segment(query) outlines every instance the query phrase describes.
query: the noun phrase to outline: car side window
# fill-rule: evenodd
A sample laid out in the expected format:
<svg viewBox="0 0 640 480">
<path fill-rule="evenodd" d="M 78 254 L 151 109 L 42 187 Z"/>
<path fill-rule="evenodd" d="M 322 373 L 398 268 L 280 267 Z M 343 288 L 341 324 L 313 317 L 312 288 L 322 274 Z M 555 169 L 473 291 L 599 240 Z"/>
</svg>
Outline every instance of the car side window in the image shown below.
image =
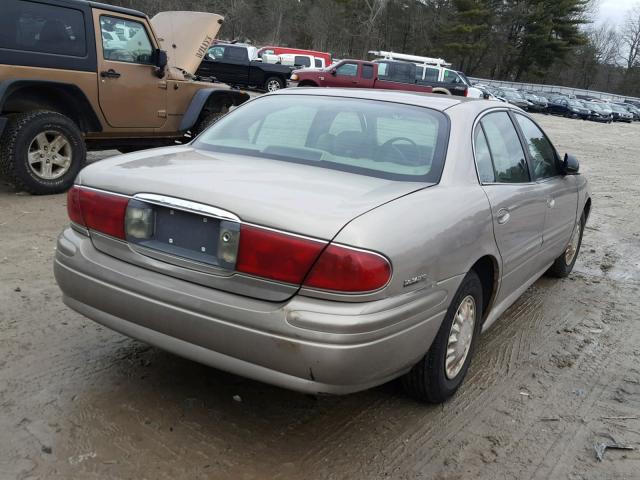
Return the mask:
<svg viewBox="0 0 640 480">
<path fill-rule="evenodd" d="M 362 67 L 362 78 L 365 79 L 372 79 L 373 77 L 373 65 L 367 64 L 363 64 Z"/>
<path fill-rule="evenodd" d="M 102 46 L 104 59 L 108 60 L 149 65 L 153 64 L 153 48 L 150 40 L 145 28 L 141 23 L 121 18 L 105 16 L 100 16 L 100 23 L 103 39 Z M 104 33 L 109 33 L 113 40 L 105 40 Z"/>
<path fill-rule="evenodd" d="M 527 142 L 528 147 L 533 163 L 533 174 L 534 180 L 553 177 L 560 174 L 556 154 L 551 143 L 542 131 L 534 122 L 522 115 L 516 113 L 516 118 L 518 123 Z"/>
<path fill-rule="evenodd" d="M 241 47 L 229 47 L 229 46 L 225 48 L 223 58 L 226 60 L 248 60 L 248 56 L 246 48 Z"/>
<path fill-rule="evenodd" d="M 215 46 L 210 48 L 207 54 L 208 57 L 212 60 L 217 60 L 222 59 L 224 55 L 225 47 L 223 46 Z M 265 52 L 262 54 L 266 54 L 269 52 Z"/>
<path fill-rule="evenodd" d="M 336 75 L 341 76 L 357 77 L 358 65 L 354 63 L 345 63 L 341 65 L 336 69 Z"/>
<path fill-rule="evenodd" d="M 450 83 L 459 84 L 463 83 L 461 79 L 457 73 L 451 70 L 445 70 L 444 73 L 443 81 L 447 83 Z"/>
<path fill-rule="evenodd" d="M 310 67 L 311 65 L 311 61 L 310 57 L 304 56 L 295 56 L 294 59 L 294 66 Z"/>
<path fill-rule="evenodd" d="M 482 126 L 478 125 L 476 128 L 474 135 L 475 156 L 479 177 L 481 183 L 491 183 L 495 182 L 495 174 L 490 151 Z"/>
<path fill-rule="evenodd" d="M 387 63 L 381 62 L 377 64 L 378 66 L 378 78 L 386 77 L 388 74 L 388 70 L 389 64 Z"/>
<path fill-rule="evenodd" d="M 2 0 L 1 4 L 0 33 L 0 49 L 20 50 L 41 53 L 46 53 L 78 57 L 86 56 L 85 22 L 83 13 L 79 10 L 55 5 L 48 5 L 20 0 Z"/>
<path fill-rule="evenodd" d="M 322 59 L 318 58 L 315 58 L 314 61 L 314 66 L 317 68 L 322 68 L 323 66 L 323 64 Z"/>
<path fill-rule="evenodd" d="M 436 68 L 426 67 L 425 72 L 425 79 L 426 81 L 437 82 L 439 77 L 439 70 Z"/>
<path fill-rule="evenodd" d="M 495 171 L 495 182 L 500 183 L 525 183 L 530 181 L 530 177 L 526 157 L 514 125 L 511 120 L 507 112 L 495 112 L 487 115 L 482 118 L 481 123 L 484 129 L 488 146 L 491 154 Z"/>
</svg>

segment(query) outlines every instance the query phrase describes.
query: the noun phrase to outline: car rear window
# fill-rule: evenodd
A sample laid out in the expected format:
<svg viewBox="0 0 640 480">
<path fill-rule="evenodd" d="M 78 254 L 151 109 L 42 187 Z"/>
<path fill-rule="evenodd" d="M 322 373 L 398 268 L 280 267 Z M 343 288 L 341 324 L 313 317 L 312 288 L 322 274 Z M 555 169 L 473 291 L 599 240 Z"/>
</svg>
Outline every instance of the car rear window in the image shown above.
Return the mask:
<svg viewBox="0 0 640 480">
<path fill-rule="evenodd" d="M 0 18 L 0 48 L 81 57 L 86 56 L 85 26 L 83 13 L 79 10 L 22 0 L 2 0 L 2 14 Z"/>
<path fill-rule="evenodd" d="M 279 95 L 261 97 L 250 102 L 220 120 L 195 140 L 194 147 L 217 152 L 226 152 L 312 165 L 318 167 L 395 180 L 437 182 L 442 171 L 449 128 L 447 117 L 441 112 L 427 108 L 382 101 L 324 96 Z"/>
</svg>

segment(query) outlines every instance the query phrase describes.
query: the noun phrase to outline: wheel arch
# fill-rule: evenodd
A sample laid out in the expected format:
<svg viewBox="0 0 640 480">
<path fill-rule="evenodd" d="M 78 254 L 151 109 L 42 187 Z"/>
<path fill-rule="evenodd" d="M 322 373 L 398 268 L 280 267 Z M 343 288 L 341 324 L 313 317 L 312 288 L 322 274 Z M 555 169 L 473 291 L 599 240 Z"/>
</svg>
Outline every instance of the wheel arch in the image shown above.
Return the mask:
<svg viewBox="0 0 640 480">
<path fill-rule="evenodd" d="M 585 217 L 585 223 L 587 219 L 588 220 L 591 210 L 591 206 L 592 204 L 591 199 L 592 198 L 588 197 L 585 203 L 583 210 Z"/>
<path fill-rule="evenodd" d="M 15 79 L 0 83 L 0 114 L 22 113 L 37 110 L 51 110 L 69 117 L 84 133 L 102 131 L 102 125 L 91 104 L 84 93 L 77 85 L 59 82 L 41 80 Z"/>
<path fill-rule="evenodd" d="M 193 97 L 182 119 L 180 126 L 180 131 L 186 131 L 192 128 L 202 116 L 203 112 L 210 113 L 220 111 L 225 107 L 237 106 L 249 100 L 250 96 L 245 92 L 229 90 L 223 90 L 212 88 L 206 88 L 197 91 Z"/>
<path fill-rule="evenodd" d="M 301 87 L 317 87 L 319 86 L 315 81 L 311 80 L 304 80 L 300 82 L 299 82 L 298 86 Z"/>
<path fill-rule="evenodd" d="M 432 93 L 437 94 L 442 94 L 451 96 L 452 94 L 448 89 L 441 87 L 435 87 L 433 88 L 432 89 Z"/>
<path fill-rule="evenodd" d="M 473 270 L 478 276 L 481 282 L 483 294 L 483 312 L 482 319 L 485 320 L 493 305 L 498 288 L 499 272 L 499 266 L 497 258 L 492 255 L 484 255 L 473 264 L 469 270 Z"/>
</svg>

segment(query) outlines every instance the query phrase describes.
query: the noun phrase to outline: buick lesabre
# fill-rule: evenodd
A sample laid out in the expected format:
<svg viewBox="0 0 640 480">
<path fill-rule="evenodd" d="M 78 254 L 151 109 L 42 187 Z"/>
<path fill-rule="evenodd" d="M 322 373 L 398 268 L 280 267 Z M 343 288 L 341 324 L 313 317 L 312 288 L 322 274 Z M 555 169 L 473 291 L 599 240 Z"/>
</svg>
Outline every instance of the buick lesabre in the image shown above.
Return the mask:
<svg viewBox="0 0 640 480">
<path fill-rule="evenodd" d="M 92 164 L 82 170 L 68 196 L 69 225 L 59 237 L 54 272 L 66 304 L 87 317 L 121 333 L 216 368 L 301 392 L 343 394 L 373 387 L 401 376 L 409 394 L 428 402 L 442 402 L 455 393 L 466 374 L 480 335 L 543 273 L 566 277 L 574 266 L 591 205 L 587 183 L 572 155 L 560 156 L 539 125 L 518 107 L 502 103 L 405 92 L 303 88 L 261 96 L 232 111 L 188 144 L 128 154 Z"/>
</svg>

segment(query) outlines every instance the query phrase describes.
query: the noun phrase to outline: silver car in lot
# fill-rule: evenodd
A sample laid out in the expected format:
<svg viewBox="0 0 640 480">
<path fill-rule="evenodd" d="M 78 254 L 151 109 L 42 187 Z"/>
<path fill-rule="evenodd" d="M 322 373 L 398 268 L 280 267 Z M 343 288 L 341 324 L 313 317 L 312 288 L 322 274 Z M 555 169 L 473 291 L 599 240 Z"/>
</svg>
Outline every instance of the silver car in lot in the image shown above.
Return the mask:
<svg viewBox="0 0 640 480">
<path fill-rule="evenodd" d="M 67 196 L 70 225 L 59 237 L 54 270 L 67 306 L 112 329 L 174 353 L 223 370 L 301 392 L 344 394 L 372 387 L 401 376 L 409 393 L 427 402 L 443 402 L 455 392 L 466 374 L 478 337 L 544 272 L 566 277 L 574 265 L 591 204 L 587 183 L 572 155 L 560 157 L 540 127 L 519 108 L 500 102 L 390 91 L 345 89 L 288 89 L 251 100 L 217 122 L 188 145 L 163 148 L 114 157 L 85 167 Z"/>
</svg>

